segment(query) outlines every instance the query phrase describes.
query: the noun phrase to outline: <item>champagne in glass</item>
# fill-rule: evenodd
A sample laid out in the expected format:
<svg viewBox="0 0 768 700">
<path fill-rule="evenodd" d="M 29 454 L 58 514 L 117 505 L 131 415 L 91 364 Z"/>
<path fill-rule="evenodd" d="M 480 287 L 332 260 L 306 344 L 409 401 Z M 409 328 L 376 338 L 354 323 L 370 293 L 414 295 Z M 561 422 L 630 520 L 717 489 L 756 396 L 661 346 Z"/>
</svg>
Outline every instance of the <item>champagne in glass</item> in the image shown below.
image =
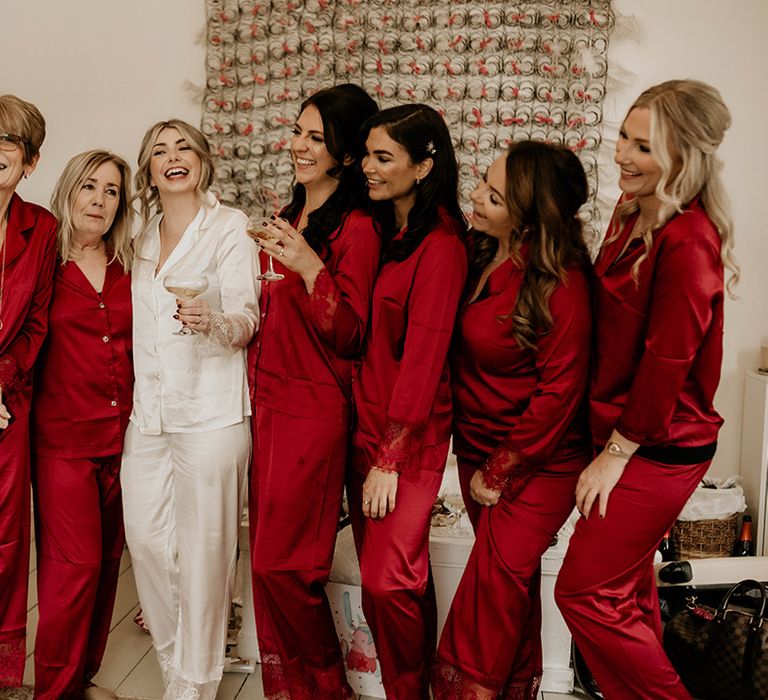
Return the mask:
<svg viewBox="0 0 768 700">
<path fill-rule="evenodd" d="M 200 275 L 167 275 L 163 282 L 165 289 L 180 299 L 193 299 L 206 291 L 209 283 L 207 277 Z M 175 335 L 191 335 L 197 332 L 192 329 L 182 325 L 181 329 L 173 333 Z"/>
<path fill-rule="evenodd" d="M 258 244 L 260 240 L 269 241 L 274 240 L 274 237 L 270 235 L 261 222 L 256 223 L 251 218 L 248 225 L 247 232 L 248 236 L 254 240 Z M 274 270 L 273 259 L 271 255 L 267 254 L 268 260 L 268 270 L 257 275 L 256 279 L 262 281 L 276 281 L 284 279 L 284 275 Z"/>
</svg>

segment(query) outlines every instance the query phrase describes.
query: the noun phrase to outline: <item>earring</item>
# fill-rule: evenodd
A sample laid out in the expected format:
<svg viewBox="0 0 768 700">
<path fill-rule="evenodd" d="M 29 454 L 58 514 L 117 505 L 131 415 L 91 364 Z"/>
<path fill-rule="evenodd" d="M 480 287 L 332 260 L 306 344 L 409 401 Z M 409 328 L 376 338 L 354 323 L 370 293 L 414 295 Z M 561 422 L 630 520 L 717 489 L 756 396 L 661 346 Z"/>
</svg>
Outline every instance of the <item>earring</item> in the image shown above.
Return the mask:
<svg viewBox="0 0 768 700">
<path fill-rule="evenodd" d="M 417 177 L 415 181 L 415 183 L 418 187 L 419 184 L 420 186 L 421 180 L 423 178 Z"/>
</svg>

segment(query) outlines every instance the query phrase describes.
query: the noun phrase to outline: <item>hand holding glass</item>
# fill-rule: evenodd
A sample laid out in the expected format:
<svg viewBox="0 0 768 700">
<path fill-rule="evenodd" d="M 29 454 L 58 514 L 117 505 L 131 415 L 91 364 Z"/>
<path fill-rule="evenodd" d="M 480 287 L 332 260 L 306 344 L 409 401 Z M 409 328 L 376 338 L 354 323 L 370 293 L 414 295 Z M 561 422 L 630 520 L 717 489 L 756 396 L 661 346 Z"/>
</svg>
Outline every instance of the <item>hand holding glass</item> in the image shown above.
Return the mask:
<svg viewBox="0 0 768 700">
<path fill-rule="evenodd" d="M 165 289 L 176 296 L 177 298 L 187 300 L 195 298 L 206 291 L 209 283 L 207 277 L 201 275 L 197 276 L 167 275 L 163 282 Z M 196 331 L 183 325 L 180 330 L 173 333 L 175 335 L 191 335 L 196 333 Z"/>
<path fill-rule="evenodd" d="M 262 241 L 272 241 L 276 238 L 266 230 L 266 222 L 262 221 L 257 223 L 251 219 L 248 225 L 247 232 L 248 236 L 254 240 L 258 244 Z M 284 279 L 284 275 L 275 271 L 272 256 L 267 253 L 268 259 L 268 270 L 257 275 L 256 279 L 262 281 L 276 281 Z"/>
</svg>

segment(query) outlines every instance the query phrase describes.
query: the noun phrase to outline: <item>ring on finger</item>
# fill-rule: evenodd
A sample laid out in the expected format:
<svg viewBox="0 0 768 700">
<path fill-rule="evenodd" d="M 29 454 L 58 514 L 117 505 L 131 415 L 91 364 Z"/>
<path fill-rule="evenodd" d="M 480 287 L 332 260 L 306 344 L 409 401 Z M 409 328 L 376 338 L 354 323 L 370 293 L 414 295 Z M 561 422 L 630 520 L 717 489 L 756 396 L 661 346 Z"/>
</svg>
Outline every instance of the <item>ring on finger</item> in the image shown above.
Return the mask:
<svg viewBox="0 0 768 700">
<path fill-rule="evenodd" d="M 371 501 L 369 500 L 363 500 L 363 505 L 370 505 Z"/>
</svg>

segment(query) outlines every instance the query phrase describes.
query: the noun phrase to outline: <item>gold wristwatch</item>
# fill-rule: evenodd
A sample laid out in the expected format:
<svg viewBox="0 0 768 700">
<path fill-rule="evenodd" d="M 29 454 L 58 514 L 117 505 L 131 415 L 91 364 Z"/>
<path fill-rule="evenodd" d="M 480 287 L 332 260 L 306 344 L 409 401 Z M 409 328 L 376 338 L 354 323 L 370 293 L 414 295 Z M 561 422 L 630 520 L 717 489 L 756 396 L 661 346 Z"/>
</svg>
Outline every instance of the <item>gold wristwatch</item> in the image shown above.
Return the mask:
<svg viewBox="0 0 768 700">
<path fill-rule="evenodd" d="M 631 454 L 624 451 L 622 447 L 618 443 L 614 441 L 610 441 L 605 445 L 605 450 L 612 456 L 621 458 L 625 460 L 630 460 L 632 456 Z"/>
</svg>

